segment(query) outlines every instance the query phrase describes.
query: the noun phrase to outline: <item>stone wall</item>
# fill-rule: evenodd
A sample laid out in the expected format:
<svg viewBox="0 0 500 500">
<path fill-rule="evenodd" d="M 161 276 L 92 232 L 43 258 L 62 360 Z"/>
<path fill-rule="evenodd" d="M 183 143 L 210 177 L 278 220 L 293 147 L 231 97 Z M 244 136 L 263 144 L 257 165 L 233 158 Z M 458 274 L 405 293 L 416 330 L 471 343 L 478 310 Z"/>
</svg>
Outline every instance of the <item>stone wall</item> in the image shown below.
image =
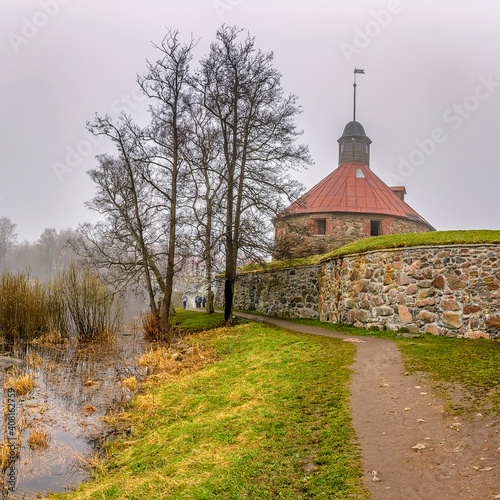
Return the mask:
<svg viewBox="0 0 500 500">
<path fill-rule="evenodd" d="M 499 337 L 500 319 L 500 245 L 478 245 L 467 246 L 415 247 L 358 254 L 324 262 L 321 270 L 320 301 L 321 320 L 326 321 L 352 324 L 362 327 L 384 327 L 392 331 L 404 327 L 414 332 L 461 337 Z"/>
<path fill-rule="evenodd" d="M 298 243 L 295 250 L 285 257 L 288 258 L 302 257 L 313 253 L 307 251 L 308 247 L 319 251 L 315 253 L 326 253 L 345 245 L 351 242 L 366 238 L 371 236 L 371 220 L 380 221 L 381 235 L 387 235 L 404 233 L 429 232 L 429 227 L 422 222 L 390 216 L 374 214 L 338 213 L 319 213 L 291 217 L 276 222 L 275 239 L 279 240 L 286 232 L 290 224 L 304 224 L 308 230 L 297 235 Z M 318 220 L 326 220 L 326 234 L 318 234 Z M 291 240 L 293 246 L 293 238 L 288 238 Z"/>
<path fill-rule="evenodd" d="M 240 274 L 235 284 L 234 305 L 235 309 L 261 312 L 266 314 L 289 317 L 315 318 L 319 320 L 319 266 L 303 266 L 264 272 L 259 272 Z M 218 306 L 223 306 L 223 282 L 216 293 L 216 302 Z"/>
<path fill-rule="evenodd" d="M 235 287 L 235 309 L 253 310 L 272 315 L 295 317 L 319 318 L 323 321 L 353 324 L 364 328 L 375 327 L 396 330 L 407 327 L 410 332 L 473 338 L 500 338 L 500 245 L 455 245 L 457 246 L 416 247 L 369 252 L 329 260 L 318 266 L 294 267 L 280 270 L 239 274 Z M 223 306 L 223 297 L 219 289 L 217 304 Z"/>
</svg>

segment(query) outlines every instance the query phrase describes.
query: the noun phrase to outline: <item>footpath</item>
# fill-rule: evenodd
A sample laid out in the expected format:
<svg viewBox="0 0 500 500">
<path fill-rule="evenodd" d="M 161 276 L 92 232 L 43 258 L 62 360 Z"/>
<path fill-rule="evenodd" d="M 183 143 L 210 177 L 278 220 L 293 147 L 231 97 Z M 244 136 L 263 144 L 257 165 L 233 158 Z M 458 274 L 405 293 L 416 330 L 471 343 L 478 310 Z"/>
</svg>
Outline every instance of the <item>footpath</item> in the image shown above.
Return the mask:
<svg viewBox="0 0 500 500">
<path fill-rule="evenodd" d="M 478 413 L 464 417 L 450 416 L 444 411 L 443 402 L 439 397 L 433 394 L 426 384 L 405 372 L 400 352 L 394 342 L 384 339 L 352 336 L 322 328 L 297 324 L 284 320 L 243 313 L 234 314 L 255 321 L 262 321 L 287 329 L 303 333 L 338 338 L 355 343 L 357 350 L 351 385 L 352 421 L 361 450 L 364 470 L 363 481 L 372 498 L 383 500 L 453 500 L 500 499 L 500 422 L 496 419 Z"/>
</svg>

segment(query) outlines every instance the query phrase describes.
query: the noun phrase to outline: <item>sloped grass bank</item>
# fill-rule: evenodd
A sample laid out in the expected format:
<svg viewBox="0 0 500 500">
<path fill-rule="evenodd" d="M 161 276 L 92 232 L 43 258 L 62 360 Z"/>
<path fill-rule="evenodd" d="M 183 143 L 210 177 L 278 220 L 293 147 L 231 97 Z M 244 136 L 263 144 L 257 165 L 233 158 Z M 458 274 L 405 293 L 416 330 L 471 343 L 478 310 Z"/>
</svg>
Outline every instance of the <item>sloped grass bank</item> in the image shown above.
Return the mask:
<svg viewBox="0 0 500 500">
<path fill-rule="evenodd" d="M 200 371 L 179 377 L 161 385 L 146 385 L 143 393 L 135 399 L 131 411 L 121 417 L 132 428 L 131 436 L 120 438 L 109 447 L 110 458 L 92 483 L 82 486 L 75 492 L 58 498 L 83 499 L 244 499 L 369 498 L 360 483 L 361 465 L 350 422 L 348 402 L 349 366 L 353 362 L 355 346 L 335 339 L 296 334 L 267 325 L 251 323 L 230 328 L 220 328 L 192 336 L 189 342 L 210 344 L 215 350 L 218 361 Z"/>
</svg>

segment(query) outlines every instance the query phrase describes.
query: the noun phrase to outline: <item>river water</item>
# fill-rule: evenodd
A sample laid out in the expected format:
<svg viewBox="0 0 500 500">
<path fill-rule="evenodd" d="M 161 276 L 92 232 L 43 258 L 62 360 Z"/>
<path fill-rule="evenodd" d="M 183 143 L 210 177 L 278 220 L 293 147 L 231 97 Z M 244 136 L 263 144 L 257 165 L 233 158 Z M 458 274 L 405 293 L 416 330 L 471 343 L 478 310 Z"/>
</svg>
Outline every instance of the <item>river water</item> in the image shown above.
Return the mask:
<svg viewBox="0 0 500 500">
<path fill-rule="evenodd" d="M 145 375 L 145 370 L 137 365 L 136 358 L 149 348 L 139 327 L 130 325 L 119 334 L 115 342 L 88 344 L 71 343 L 65 346 L 46 346 L 29 343 L 0 343 L 0 393 L 4 402 L 9 398 L 4 386 L 11 363 L 8 358 L 20 360 L 14 364 L 20 372 L 28 372 L 36 382 L 36 386 L 25 396 L 15 396 L 4 409 L 4 428 L 2 433 L 4 441 L 12 429 L 7 426 L 9 413 L 16 411 L 16 429 L 20 434 L 20 445 L 15 445 L 19 455 L 11 468 L 7 470 L 7 474 L 14 472 L 16 484 L 15 491 L 8 495 L 9 499 L 22 498 L 35 498 L 37 493 L 63 492 L 76 486 L 89 478 L 89 459 L 95 454 L 105 432 L 105 424 L 102 419 L 108 412 L 122 409 L 132 394 L 120 381 L 134 376 L 140 381 Z M 48 446 L 31 446 L 27 443 L 34 429 L 48 437 Z"/>
</svg>

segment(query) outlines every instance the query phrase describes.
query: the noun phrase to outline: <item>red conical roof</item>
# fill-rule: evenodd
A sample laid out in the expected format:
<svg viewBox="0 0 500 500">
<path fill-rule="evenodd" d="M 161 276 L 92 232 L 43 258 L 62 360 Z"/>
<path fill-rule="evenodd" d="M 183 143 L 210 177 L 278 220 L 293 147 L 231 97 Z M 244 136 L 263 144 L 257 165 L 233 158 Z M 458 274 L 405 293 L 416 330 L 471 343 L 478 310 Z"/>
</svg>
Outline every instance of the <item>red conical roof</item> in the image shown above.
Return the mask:
<svg viewBox="0 0 500 500">
<path fill-rule="evenodd" d="M 367 165 L 356 163 L 342 163 L 340 166 L 280 214 L 281 217 L 301 214 L 339 212 L 347 212 L 390 215 L 420 221 L 427 225 L 433 230 L 432 226 L 407 204 L 402 200 L 378 177 L 373 173 Z"/>
</svg>

